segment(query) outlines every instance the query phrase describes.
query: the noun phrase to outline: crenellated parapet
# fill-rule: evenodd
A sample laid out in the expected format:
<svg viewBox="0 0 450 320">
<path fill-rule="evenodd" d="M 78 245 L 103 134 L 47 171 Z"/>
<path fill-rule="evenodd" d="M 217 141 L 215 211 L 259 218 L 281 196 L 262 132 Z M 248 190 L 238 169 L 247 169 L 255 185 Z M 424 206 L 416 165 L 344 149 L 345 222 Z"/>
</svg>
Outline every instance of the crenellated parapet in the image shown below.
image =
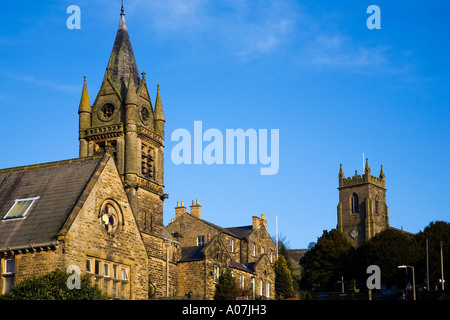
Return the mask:
<svg viewBox="0 0 450 320">
<path fill-rule="evenodd" d="M 368 159 L 366 159 L 366 166 L 364 170 L 364 174 L 359 175 L 355 169 L 355 175 L 346 178 L 343 172 L 342 168 L 342 164 L 340 165 L 340 169 L 338 177 L 339 177 L 339 188 L 347 187 L 365 184 L 370 183 L 382 188 L 385 188 L 385 176 L 383 171 L 383 167 L 381 164 L 381 168 L 379 177 L 374 176 L 370 174 L 370 169 L 368 163 Z"/>
</svg>

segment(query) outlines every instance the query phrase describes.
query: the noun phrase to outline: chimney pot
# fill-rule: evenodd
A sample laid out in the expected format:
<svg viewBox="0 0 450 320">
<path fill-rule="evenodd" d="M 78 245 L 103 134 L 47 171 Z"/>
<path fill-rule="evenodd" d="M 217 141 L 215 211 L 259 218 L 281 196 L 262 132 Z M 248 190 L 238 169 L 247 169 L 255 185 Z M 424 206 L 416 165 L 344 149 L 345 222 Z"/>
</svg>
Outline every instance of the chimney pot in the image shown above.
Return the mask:
<svg viewBox="0 0 450 320">
<path fill-rule="evenodd" d="M 252 228 L 255 229 L 260 225 L 260 218 L 257 216 L 253 216 L 252 219 Z"/>
<path fill-rule="evenodd" d="M 261 223 L 267 230 L 267 220 L 265 218 L 265 214 L 261 214 L 260 224 Z"/>
<path fill-rule="evenodd" d="M 190 207 L 190 211 L 191 215 L 199 219 L 201 219 L 201 206 L 199 205 L 198 198 L 197 201 L 193 200 L 192 201 L 192 205 Z"/>
<path fill-rule="evenodd" d="M 181 201 L 181 206 L 179 206 L 179 202 L 177 202 L 177 207 L 175 209 L 175 219 L 176 219 L 182 215 L 186 212 L 186 208 L 184 206 L 184 201 Z"/>
</svg>

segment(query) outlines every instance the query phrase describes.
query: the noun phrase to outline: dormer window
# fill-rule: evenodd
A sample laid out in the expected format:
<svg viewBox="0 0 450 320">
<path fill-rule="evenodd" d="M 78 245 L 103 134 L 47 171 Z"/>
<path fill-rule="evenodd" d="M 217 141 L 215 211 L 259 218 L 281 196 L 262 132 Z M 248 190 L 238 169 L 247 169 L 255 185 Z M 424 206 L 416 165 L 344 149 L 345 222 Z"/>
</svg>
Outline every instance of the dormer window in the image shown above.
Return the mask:
<svg viewBox="0 0 450 320">
<path fill-rule="evenodd" d="M 16 199 L 15 202 L 3 219 L 5 220 L 12 219 L 22 219 L 26 217 L 26 216 L 33 204 L 40 197 L 32 197 L 34 198 Z"/>
</svg>

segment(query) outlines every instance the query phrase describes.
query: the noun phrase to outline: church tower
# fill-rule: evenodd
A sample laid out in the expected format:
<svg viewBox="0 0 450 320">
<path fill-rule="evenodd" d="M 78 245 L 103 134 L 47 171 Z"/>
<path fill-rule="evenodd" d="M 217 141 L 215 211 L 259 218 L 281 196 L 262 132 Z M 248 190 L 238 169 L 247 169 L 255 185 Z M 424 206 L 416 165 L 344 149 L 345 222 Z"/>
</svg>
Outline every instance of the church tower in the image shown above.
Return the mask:
<svg viewBox="0 0 450 320">
<path fill-rule="evenodd" d="M 92 105 L 90 103 L 85 76 L 79 110 L 79 126 L 80 158 L 108 152 L 113 155 L 119 172 L 122 178 L 131 204 L 135 213 L 141 231 L 161 237 L 163 233 L 163 201 L 167 196 L 164 192 L 164 127 L 165 121 L 158 84 L 154 106 L 151 100 L 146 81 L 145 72 L 139 73 L 133 52 L 126 24 L 124 11 L 122 5 L 119 27 L 99 92 Z"/>
<path fill-rule="evenodd" d="M 337 207 L 338 222 L 337 227 L 349 240 L 353 246 L 357 247 L 374 236 L 378 232 L 389 228 L 388 211 L 385 195 L 386 190 L 385 185 L 385 177 L 382 165 L 380 172 L 379 177 L 372 176 L 368 161 L 367 158 L 363 175 L 358 175 L 356 170 L 354 176 L 345 178 L 341 163 L 338 176 L 339 182 L 339 203 Z"/>
</svg>

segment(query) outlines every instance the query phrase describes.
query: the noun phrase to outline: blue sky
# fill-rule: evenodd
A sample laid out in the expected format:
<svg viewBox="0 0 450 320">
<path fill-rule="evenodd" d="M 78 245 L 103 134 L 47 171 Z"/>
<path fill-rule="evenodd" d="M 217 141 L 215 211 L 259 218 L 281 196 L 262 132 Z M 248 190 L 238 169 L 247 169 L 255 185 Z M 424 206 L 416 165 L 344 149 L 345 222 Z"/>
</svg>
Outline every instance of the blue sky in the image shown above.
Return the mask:
<svg viewBox="0 0 450 320">
<path fill-rule="evenodd" d="M 265 214 L 271 235 L 275 235 L 275 217 L 278 216 L 279 233 L 285 236 L 291 248 L 305 248 L 325 231 L 337 226 L 338 172 L 340 162 L 347 177 L 363 170 L 363 152 L 368 159 L 373 174 L 378 176 L 381 164 L 386 175 L 387 197 L 391 226 L 417 233 L 434 220 L 450 220 L 449 185 L 450 86 L 448 1 L 377 1 L 211 0 L 125 0 L 125 17 L 139 71 L 145 70 L 148 85 L 154 103 L 159 82 L 166 121 L 165 191 L 170 195 L 164 206 L 164 219 L 166 224 L 173 218 L 176 201 L 199 199 L 203 218 L 225 227 L 251 224 L 251 216 Z M 60 160 L 78 157 L 78 106 L 85 74 L 92 103 L 98 92 L 119 24 L 120 1 L 100 0 L 72 1 L 20 1 L 2 3 L 0 43 L 0 117 L 2 128 L 0 138 L 0 168 Z M 176 142 L 170 141 L 171 132 L 179 128 L 192 129 L 197 119 L 207 129 L 279 129 L 280 135 L 280 166 L 277 175 L 265 176 L 259 174 L 260 165 L 174 165 L 169 155 Z M 67 7 L 74 4 L 81 8 L 81 30 L 71 30 L 66 27 Z M 369 30 L 366 25 L 368 5 L 377 4 L 381 10 L 381 30 Z"/>
</svg>

